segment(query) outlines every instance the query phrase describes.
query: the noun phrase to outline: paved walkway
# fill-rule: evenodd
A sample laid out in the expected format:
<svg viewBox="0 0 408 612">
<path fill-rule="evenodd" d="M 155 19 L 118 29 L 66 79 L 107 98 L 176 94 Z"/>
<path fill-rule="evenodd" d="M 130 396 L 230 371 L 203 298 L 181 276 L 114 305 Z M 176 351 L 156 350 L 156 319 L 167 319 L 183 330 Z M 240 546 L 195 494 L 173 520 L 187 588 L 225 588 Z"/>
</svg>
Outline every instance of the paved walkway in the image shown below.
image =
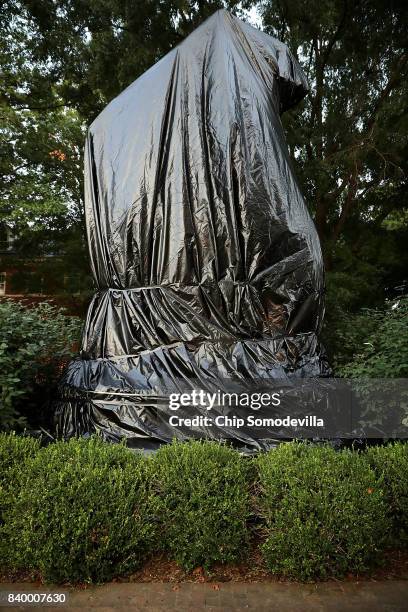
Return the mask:
<svg viewBox="0 0 408 612">
<path fill-rule="evenodd" d="M 43 609 L 47 611 L 58 610 L 69 611 L 95 609 L 100 611 L 175 612 L 198 612 L 202 610 L 220 612 L 248 610 L 261 612 L 408 612 L 408 580 L 392 580 L 382 582 L 338 583 L 334 582 L 311 585 L 272 583 L 245 584 L 241 583 L 202 584 L 192 583 L 116 583 L 79 590 L 63 589 L 67 596 L 67 604 L 59 606 L 29 605 L 12 607 L 0 605 L 1 611 Z M 0 593 L 8 590 L 33 593 L 60 592 L 62 589 L 25 584 L 0 584 Z"/>
</svg>

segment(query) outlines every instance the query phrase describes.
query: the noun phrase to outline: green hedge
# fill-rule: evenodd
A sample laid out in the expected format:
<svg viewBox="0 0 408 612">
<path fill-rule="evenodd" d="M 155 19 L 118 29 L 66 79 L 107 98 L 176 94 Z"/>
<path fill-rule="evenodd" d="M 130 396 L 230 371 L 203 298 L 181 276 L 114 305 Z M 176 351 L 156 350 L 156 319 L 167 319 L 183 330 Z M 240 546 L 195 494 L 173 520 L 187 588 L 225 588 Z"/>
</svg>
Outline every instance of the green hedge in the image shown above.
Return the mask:
<svg viewBox="0 0 408 612">
<path fill-rule="evenodd" d="M 361 572 L 367 570 L 378 560 L 385 545 L 390 528 L 388 510 L 379 481 L 367 463 L 357 453 L 348 450 L 337 452 L 330 447 L 293 443 L 282 445 L 277 449 L 258 458 L 261 513 L 266 522 L 266 540 L 262 546 L 264 557 L 270 571 L 287 576 L 304 580 L 334 576 L 342 576 L 348 572 Z"/>
<path fill-rule="evenodd" d="M 25 470 L 24 466 L 27 461 L 38 453 L 40 446 L 39 441 L 31 437 L 18 436 L 13 433 L 10 434 L 0 433 L 0 559 L 6 559 L 10 549 L 9 543 L 5 537 L 1 537 L 1 526 L 8 509 L 13 507 L 16 494 L 22 484 L 20 482 Z"/>
<path fill-rule="evenodd" d="M 393 527 L 394 545 L 399 546 L 399 545 L 408 546 L 408 444 L 402 443 L 395 443 L 384 446 L 379 446 L 371 447 L 366 454 L 370 464 L 378 477 L 383 480 L 383 485 L 386 496 L 388 510 L 391 514 L 393 522 Z"/>
<path fill-rule="evenodd" d="M 169 552 L 174 559 L 187 570 L 200 566 L 209 567 L 215 562 L 234 562 L 245 554 L 248 542 L 247 522 L 250 510 L 247 473 L 248 464 L 232 449 L 213 442 L 195 442 L 186 443 L 175 443 L 161 448 L 154 459 L 155 489 L 158 497 L 157 514 L 160 519 L 160 529 L 163 549 Z"/>
<path fill-rule="evenodd" d="M 73 440 L 69 443 L 59 442 L 42 449 L 24 464 L 25 483 L 15 494 L 14 503 L 6 509 L 0 535 L 8 544 L 8 552 L 3 562 L 13 569 L 39 570 L 46 581 L 57 582 L 75 581 L 104 582 L 116 575 L 129 572 L 138 568 L 150 550 L 155 537 L 155 524 L 150 513 L 150 466 L 150 462 L 119 445 L 108 445 L 94 438 L 90 440 Z"/>
<path fill-rule="evenodd" d="M 17 435 L 13 432 L 9 433 L 0 432 L 0 486 L 8 486 L 15 477 L 14 473 L 16 469 L 20 472 L 25 461 L 30 458 L 35 456 L 38 452 L 40 448 L 39 440 L 28 436 L 21 436 Z"/>
<path fill-rule="evenodd" d="M 302 580 L 322 578 L 370 569 L 380 562 L 393 526 L 395 535 L 407 534 L 408 446 L 398 444 L 371 449 L 364 453 L 348 451 L 336 452 L 329 447 L 297 443 L 283 444 L 277 449 L 253 459 L 244 458 L 226 445 L 207 442 L 174 443 L 164 447 L 155 455 L 147 457 L 96 438 L 54 443 L 43 449 L 33 438 L 2 434 L 0 438 L 0 565 L 6 571 L 22 570 L 39 571 L 47 582 L 102 582 L 137 569 L 150 556 L 162 550 L 188 570 L 200 565 L 209 568 L 216 562 L 232 563 L 246 556 L 250 542 L 260 546 L 266 564 L 271 572 Z"/>
</svg>

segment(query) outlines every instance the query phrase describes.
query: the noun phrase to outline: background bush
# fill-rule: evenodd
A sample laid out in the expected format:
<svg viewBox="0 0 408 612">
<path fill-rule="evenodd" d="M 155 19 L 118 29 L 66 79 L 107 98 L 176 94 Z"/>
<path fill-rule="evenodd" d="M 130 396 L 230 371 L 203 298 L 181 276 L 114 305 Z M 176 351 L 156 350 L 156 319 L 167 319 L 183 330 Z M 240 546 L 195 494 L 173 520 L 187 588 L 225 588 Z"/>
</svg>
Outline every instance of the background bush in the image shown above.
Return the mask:
<svg viewBox="0 0 408 612">
<path fill-rule="evenodd" d="M 79 339 L 82 323 L 79 318 L 65 316 L 64 311 L 46 303 L 42 303 L 35 307 L 27 308 L 21 303 L 8 300 L 0 301 L 0 429 L 14 428 L 28 424 L 36 426 L 42 422 L 42 409 L 52 395 L 55 384 L 61 373 L 63 366 L 75 353 L 75 344 Z"/>
<path fill-rule="evenodd" d="M 408 406 L 408 393 L 402 384 L 398 389 L 398 393 L 395 379 L 408 377 L 408 335 L 406 331 L 408 312 L 408 297 L 402 297 L 392 301 L 388 301 L 383 309 L 366 309 L 355 315 L 349 315 L 348 319 L 339 320 L 340 329 L 339 338 L 343 343 L 342 355 L 338 351 L 335 363 L 336 375 L 354 379 L 352 387 L 355 400 L 358 406 L 358 422 L 362 432 L 377 431 L 381 438 L 381 432 L 391 432 L 395 426 L 396 410 L 395 397 L 399 398 L 398 404 L 402 407 Z M 408 418 L 408 409 L 405 409 L 405 417 Z"/>
<path fill-rule="evenodd" d="M 385 544 L 390 527 L 387 507 L 376 476 L 365 461 L 355 452 L 347 451 L 337 452 L 330 448 L 296 443 L 290 443 L 259 457 L 257 461 L 260 483 L 260 510 L 266 522 L 266 540 L 262 547 L 264 557 L 270 571 L 290 577 L 305 580 L 343 575 L 348 572 L 362 572 L 378 561 L 379 553 Z"/>
<path fill-rule="evenodd" d="M 118 574 L 124 574 L 137 568 L 151 549 L 155 530 L 150 508 L 150 462 L 120 445 L 110 445 L 95 438 L 88 440 L 73 440 L 54 444 L 42 449 L 24 464 L 25 483 L 15 491 L 15 499 L 10 507 L 6 507 L 0 535 L 7 543 L 7 556 L 2 562 L 12 569 L 39 570 L 46 581 L 57 582 L 103 582 Z"/>
<path fill-rule="evenodd" d="M 379 478 L 383 480 L 386 497 L 388 512 L 392 515 L 393 523 L 393 534 L 395 538 L 394 545 L 398 546 L 402 544 L 408 547 L 408 447 L 407 443 L 394 443 L 386 446 L 375 446 L 368 449 L 366 455 L 369 462 Z"/>
<path fill-rule="evenodd" d="M 157 515 L 161 522 L 160 529 L 163 548 L 168 551 L 175 560 L 187 570 L 197 566 L 209 567 L 215 562 L 233 562 L 245 554 L 248 541 L 248 532 L 246 523 L 249 513 L 249 500 L 247 474 L 248 464 L 235 450 L 214 442 L 193 441 L 186 443 L 175 443 L 161 448 L 154 459 L 155 491 L 158 496 L 157 507 Z"/>
<path fill-rule="evenodd" d="M 399 378 L 408 377 L 408 335 L 406 330 L 408 314 L 408 297 L 402 297 L 393 301 L 389 301 L 383 309 L 363 309 L 358 314 L 345 316 L 339 325 L 338 340 L 343 346 L 342 351 L 338 350 L 335 366 L 337 375 L 350 378 Z"/>
</svg>

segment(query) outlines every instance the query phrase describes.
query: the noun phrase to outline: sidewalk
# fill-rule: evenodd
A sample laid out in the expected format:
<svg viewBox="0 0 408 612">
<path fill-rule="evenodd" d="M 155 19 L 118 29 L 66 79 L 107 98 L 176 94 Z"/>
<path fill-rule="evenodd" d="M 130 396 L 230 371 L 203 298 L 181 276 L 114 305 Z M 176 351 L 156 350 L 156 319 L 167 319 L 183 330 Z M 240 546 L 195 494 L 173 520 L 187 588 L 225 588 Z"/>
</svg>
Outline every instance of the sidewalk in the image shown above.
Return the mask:
<svg viewBox="0 0 408 612">
<path fill-rule="evenodd" d="M 219 584 L 207 583 L 113 583 L 81 590 L 39 586 L 25 583 L 8 585 L 4 583 L 0 585 L 0 591 L 5 591 L 39 593 L 50 592 L 54 593 L 63 592 L 67 593 L 67 604 L 58 606 L 31 605 L 17 606 L 0 606 L 1 611 L 46 609 L 46 611 L 59 610 L 69 611 L 95 609 L 102 611 L 124 611 L 134 610 L 138 612 L 197 612 L 201 610 L 221 612 L 247 610 L 261 612 L 406 612 L 408 608 L 408 580 L 392 580 L 377 582 L 330 582 L 317 584 L 279 583 L 223 583 Z"/>
</svg>

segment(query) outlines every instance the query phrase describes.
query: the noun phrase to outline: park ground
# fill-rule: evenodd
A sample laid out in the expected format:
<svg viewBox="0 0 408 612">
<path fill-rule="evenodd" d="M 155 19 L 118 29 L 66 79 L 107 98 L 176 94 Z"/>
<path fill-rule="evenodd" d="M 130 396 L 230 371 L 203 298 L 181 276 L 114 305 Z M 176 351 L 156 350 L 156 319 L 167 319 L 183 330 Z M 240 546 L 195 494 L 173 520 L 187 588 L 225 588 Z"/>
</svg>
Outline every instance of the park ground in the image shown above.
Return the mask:
<svg viewBox="0 0 408 612">
<path fill-rule="evenodd" d="M 67 611 L 95 609 L 107 612 L 113 610 L 147 612 L 180 612 L 253 610 L 259 612 L 406 612 L 408 599 L 408 580 L 382 580 L 384 581 L 340 582 L 330 582 L 309 584 L 291 583 L 242 583 L 232 582 L 220 584 L 216 583 L 112 583 L 85 589 L 62 589 L 58 587 L 47 587 L 25 583 L 3 584 L 1 590 L 40 592 L 49 591 L 54 593 L 64 591 L 67 595 L 67 603 L 61 607 L 47 606 L 45 610 L 62 610 Z M 13 607 L 0 607 L 4 611 L 14 609 L 23 610 L 38 609 L 38 606 L 21 606 Z"/>
<path fill-rule="evenodd" d="M 347 575 L 344 580 L 308 583 L 281 581 L 261 567 L 259 560 L 251 556 L 248 562 L 233 566 L 218 565 L 208 574 L 200 567 L 188 573 L 163 555 L 151 559 L 138 571 L 131 575 L 100 586 L 67 586 L 45 585 L 32 574 L 1 575 L 0 593 L 66 593 L 66 604 L 58 607 L 50 606 L 44 607 L 45 611 L 59 610 L 69 611 L 95 609 L 102 611 L 172 612 L 229 611 L 252 610 L 258 612 L 404 612 L 408 609 L 408 554 L 397 551 L 388 553 L 384 566 L 365 576 Z M 40 609 L 38 605 L 8 607 L 1 603 L 0 611 Z M 4 595 L 0 601 L 4 602 Z"/>
</svg>

